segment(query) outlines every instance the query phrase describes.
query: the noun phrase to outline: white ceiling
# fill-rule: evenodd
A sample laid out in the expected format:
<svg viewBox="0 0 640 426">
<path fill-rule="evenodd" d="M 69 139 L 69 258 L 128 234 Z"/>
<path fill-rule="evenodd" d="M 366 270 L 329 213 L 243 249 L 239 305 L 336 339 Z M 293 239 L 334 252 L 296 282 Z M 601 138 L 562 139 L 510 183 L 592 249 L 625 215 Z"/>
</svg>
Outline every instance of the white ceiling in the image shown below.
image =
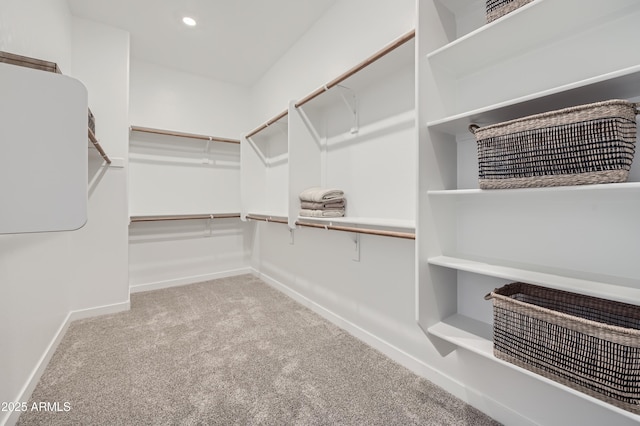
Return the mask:
<svg viewBox="0 0 640 426">
<path fill-rule="evenodd" d="M 181 70 L 249 87 L 278 60 L 336 0 L 67 0 L 72 14 L 123 29 L 130 33 L 132 57 Z M 194 18 L 198 21 L 197 27 L 186 27 L 181 20 L 185 14 Z"/>
</svg>

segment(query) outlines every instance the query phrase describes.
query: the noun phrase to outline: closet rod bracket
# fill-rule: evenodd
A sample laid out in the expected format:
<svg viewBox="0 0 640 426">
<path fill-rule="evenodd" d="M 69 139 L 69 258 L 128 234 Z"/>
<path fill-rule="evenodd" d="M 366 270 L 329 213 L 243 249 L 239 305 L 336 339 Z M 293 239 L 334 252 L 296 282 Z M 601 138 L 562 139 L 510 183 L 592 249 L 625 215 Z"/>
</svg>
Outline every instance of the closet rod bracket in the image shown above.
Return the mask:
<svg viewBox="0 0 640 426">
<path fill-rule="evenodd" d="M 356 262 L 360 262 L 360 246 L 361 248 L 360 239 L 360 233 L 354 233 L 354 251 L 353 255 L 352 260 Z"/>
</svg>

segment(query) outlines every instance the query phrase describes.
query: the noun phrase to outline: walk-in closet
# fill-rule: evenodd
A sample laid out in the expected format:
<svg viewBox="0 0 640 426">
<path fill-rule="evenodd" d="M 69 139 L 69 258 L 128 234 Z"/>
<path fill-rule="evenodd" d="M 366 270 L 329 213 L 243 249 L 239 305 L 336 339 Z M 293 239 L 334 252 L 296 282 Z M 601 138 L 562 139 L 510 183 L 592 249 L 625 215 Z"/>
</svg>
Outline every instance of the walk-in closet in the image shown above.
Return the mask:
<svg viewBox="0 0 640 426">
<path fill-rule="evenodd" d="M 0 4 L 0 396 L 0 426 L 48 424 L 263 424 L 640 425 L 640 161 L 637 157 L 637 116 L 640 112 L 640 54 L 635 41 L 640 15 L 638 0 L 264 0 L 156 2 L 152 0 L 3 0 Z"/>
</svg>

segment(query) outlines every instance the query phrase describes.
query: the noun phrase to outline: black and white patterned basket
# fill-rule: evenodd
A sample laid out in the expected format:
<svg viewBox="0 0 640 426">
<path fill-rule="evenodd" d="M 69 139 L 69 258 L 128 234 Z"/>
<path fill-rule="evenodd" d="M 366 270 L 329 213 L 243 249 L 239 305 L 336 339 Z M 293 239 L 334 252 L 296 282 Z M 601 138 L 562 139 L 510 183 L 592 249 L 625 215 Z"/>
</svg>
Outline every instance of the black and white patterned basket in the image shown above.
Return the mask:
<svg viewBox="0 0 640 426">
<path fill-rule="evenodd" d="M 493 300 L 494 314 L 494 356 L 509 362 L 636 414 L 640 414 L 640 306 L 628 304 L 522 283 L 512 283 L 495 290 L 484 298 Z"/>
<path fill-rule="evenodd" d="M 528 3 L 532 2 L 534 0 L 486 0 L 486 15 L 487 23 L 491 22 L 523 6 Z"/>
<path fill-rule="evenodd" d="M 556 186 L 624 182 L 627 180 L 635 152 L 637 104 L 622 100 L 610 100 L 547 112 L 483 127 L 472 124 L 469 129 L 477 138 L 479 183 L 480 189 L 495 189 Z"/>
</svg>

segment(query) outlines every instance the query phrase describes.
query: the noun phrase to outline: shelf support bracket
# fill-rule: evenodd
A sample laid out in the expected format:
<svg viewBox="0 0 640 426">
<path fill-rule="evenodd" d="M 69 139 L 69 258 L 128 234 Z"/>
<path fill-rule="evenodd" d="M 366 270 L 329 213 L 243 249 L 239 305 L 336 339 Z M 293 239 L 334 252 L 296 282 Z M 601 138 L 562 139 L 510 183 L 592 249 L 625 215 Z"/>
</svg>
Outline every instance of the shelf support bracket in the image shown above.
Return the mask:
<svg viewBox="0 0 640 426">
<path fill-rule="evenodd" d="M 352 260 L 356 262 L 360 262 L 360 246 L 361 248 L 360 239 L 360 233 L 354 233 L 354 251 L 353 255 Z"/>
<path fill-rule="evenodd" d="M 289 228 L 289 243 L 290 245 L 294 245 L 294 233 L 295 229 L 291 228 Z"/>
<path fill-rule="evenodd" d="M 338 89 L 338 93 L 349 111 L 349 112 L 353 117 L 353 123 L 349 133 L 353 134 L 358 133 L 359 129 L 359 118 L 357 104 L 357 99 L 355 91 L 345 86 L 339 85 L 334 86 Z"/>
</svg>

